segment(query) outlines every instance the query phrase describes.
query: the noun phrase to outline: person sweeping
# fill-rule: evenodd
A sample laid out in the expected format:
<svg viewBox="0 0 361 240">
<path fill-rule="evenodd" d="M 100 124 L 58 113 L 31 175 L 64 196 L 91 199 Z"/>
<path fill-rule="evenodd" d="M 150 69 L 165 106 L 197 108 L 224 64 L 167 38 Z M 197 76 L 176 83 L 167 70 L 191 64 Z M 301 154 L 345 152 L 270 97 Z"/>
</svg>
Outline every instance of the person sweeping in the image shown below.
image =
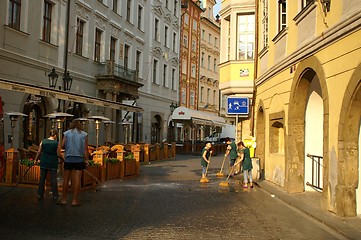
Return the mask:
<svg viewBox="0 0 361 240">
<path fill-rule="evenodd" d="M 211 148 L 212 146 L 213 145 L 209 142 L 208 141 L 202 151 L 201 165 L 202 167 L 202 179 L 206 179 L 207 172 L 209 163 L 210 163 L 210 158 L 212 154 Z"/>
</svg>

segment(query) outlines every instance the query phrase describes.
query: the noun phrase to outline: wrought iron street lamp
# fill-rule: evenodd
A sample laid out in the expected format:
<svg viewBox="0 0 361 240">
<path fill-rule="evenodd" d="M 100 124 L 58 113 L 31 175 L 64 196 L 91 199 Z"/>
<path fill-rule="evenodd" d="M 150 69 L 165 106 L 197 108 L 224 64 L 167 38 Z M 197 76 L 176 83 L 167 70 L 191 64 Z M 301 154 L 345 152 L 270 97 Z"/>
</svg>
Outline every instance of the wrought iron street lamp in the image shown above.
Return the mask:
<svg viewBox="0 0 361 240">
<path fill-rule="evenodd" d="M 54 89 L 56 86 L 58 78 L 58 74 L 56 72 L 54 66 L 53 68 L 50 73 L 51 74 L 48 74 L 49 83 L 49 87 Z"/>
<path fill-rule="evenodd" d="M 67 72 L 64 74 L 63 81 L 63 85 L 64 91 L 70 91 L 71 89 L 73 79 L 70 76 L 69 72 Z"/>
</svg>

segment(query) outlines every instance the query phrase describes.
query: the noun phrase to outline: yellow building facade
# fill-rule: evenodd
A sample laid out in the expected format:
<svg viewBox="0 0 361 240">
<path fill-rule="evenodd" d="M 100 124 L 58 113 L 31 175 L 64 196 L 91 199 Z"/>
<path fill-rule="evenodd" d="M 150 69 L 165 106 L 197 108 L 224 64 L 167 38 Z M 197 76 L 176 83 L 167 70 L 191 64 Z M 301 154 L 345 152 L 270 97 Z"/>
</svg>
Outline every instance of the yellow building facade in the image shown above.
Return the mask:
<svg viewBox="0 0 361 240">
<path fill-rule="evenodd" d="M 260 166 L 265 179 L 285 188 L 290 193 L 309 191 L 318 191 L 323 195 L 324 207 L 340 216 L 354 216 L 361 213 L 361 193 L 360 186 L 361 172 L 360 168 L 361 116 L 361 2 L 357 0 L 330 1 L 316 0 L 278 1 L 258 0 L 256 5 L 257 27 L 257 41 L 255 81 L 256 92 L 255 103 L 255 132 L 257 140 L 256 154 L 260 159 Z"/>
<path fill-rule="evenodd" d="M 221 38 L 220 61 L 220 83 L 219 87 L 223 96 L 249 98 L 251 103 L 253 102 L 254 85 L 255 47 L 255 0 L 223 0 L 221 3 L 221 9 L 220 13 L 221 19 Z M 252 138 L 253 133 L 252 108 L 247 115 L 241 115 L 237 124 L 237 133 L 236 140 L 247 139 Z M 223 101 L 222 105 L 227 108 L 227 103 Z"/>
</svg>

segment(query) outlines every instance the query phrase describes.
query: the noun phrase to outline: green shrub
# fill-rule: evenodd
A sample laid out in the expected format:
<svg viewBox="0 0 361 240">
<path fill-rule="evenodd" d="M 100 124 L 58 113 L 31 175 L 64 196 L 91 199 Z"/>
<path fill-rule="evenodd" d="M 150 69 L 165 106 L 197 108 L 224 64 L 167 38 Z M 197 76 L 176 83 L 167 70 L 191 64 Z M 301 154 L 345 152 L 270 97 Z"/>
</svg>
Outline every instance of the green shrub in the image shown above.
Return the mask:
<svg viewBox="0 0 361 240">
<path fill-rule="evenodd" d="M 25 158 L 26 159 L 21 159 L 20 162 L 21 165 L 25 165 L 26 166 L 31 167 L 35 165 L 36 165 L 36 163 L 33 159 Z"/>
<path fill-rule="evenodd" d="M 130 160 L 134 160 L 134 156 L 133 153 L 129 153 L 125 155 L 124 159 L 130 161 Z"/>
<path fill-rule="evenodd" d="M 88 160 L 89 166 L 98 166 L 101 164 L 99 163 L 98 163 L 93 160 L 89 160 L 89 162 Z"/>
<path fill-rule="evenodd" d="M 119 162 L 121 162 L 116 158 L 105 158 L 105 161 L 106 163 L 115 164 Z"/>
</svg>

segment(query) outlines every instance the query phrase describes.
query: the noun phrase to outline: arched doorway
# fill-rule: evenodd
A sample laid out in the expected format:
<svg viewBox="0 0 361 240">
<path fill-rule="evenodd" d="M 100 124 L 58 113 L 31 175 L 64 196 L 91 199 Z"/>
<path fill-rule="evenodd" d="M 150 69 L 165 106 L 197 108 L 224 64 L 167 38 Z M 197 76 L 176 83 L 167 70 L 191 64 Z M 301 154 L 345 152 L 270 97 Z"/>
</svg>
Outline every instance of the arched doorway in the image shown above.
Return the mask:
<svg viewBox="0 0 361 240">
<path fill-rule="evenodd" d="M 323 196 L 328 198 L 329 188 L 329 155 L 324 153 L 324 149 L 328 149 L 329 123 L 328 116 L 329 112 L 328 95 L 327 85 L 325 79 L 325 75 L 321 64 L 317 58 L 313 56 L 301 62 L 298 66 L 295 73 L 292 85 L 289 103 L 288 120 L 287 126 L 288 130 L 286 155 L 285 188 L 289 193 L 302 192 L 305 190 L 305 162 L 306 156 L 305 152 L 306 144 L 306 111 L 307 107 L 313 107 L 318 106 L 320 111 L 323 111 L 323 115 L 318 121 L 322 120 L 323 124 L 322 133 L 318 132 L 318 138 L 321 133 L 323 165 L 323 176 L 321 176 L 323 184 Z M 322 108 L 318 101 L 320 96 L 322 99 Z M 313 95 L 311 101 L 309 101 L 311 95 Z M 317 68 L 317 73 L 313 70 Z M 315 89 L 319 89 L 316 93 Z M 309 116 L 317 116 L 312 114 Z M 317 118 L 321 117 L 318 114 Z"/>
<path fill-rule="evenodd" d="M 162 127 L 161 122 L 162 124 L 162 119 L 160 115 L 155 115 L 152 120 L 151 129 L 151 143 L 153 144 L 162 142 L 161 141 L 161 137 Z"/>
<path fill-rule="evenodd" d="M 344 216 L 354 216 L 361 213 L 361 148 L 361 94 L 361 63 L 356 69 L 346 89 L 342 103 L 338 133 L 338 147 L 339 153 L 337 169 L 338 167 L 338 180 L 336 188 L 335 206 L 337 215 Z"/>
<path fill-rule="evenodd" d="M 305 169 L 304 185 L 306 191 L 318 190 L 322 190 L 323 186 L 323 113 L 324 115 L 323 106 L 323 101 L 322 97 L 321 88 L 316 74 L 311 80 L 308 93 L 307 98 L 305 117 L 305 157 L 304 161 Z"/>
<path fill-rule="evenodd" d="M 24 131 L 23 142 L 25 149 L 33 144 L 39 145 L 40 141 L 46 136 L 46 124 L 44 116 L 46 112 L 46 108 L 44 99 L 40 96 L 33 95 L 29 95 L 26 100 L 23 112 L 28 116 L 25 118 L 23 118 L 23 127 Z"/>
</svg>

